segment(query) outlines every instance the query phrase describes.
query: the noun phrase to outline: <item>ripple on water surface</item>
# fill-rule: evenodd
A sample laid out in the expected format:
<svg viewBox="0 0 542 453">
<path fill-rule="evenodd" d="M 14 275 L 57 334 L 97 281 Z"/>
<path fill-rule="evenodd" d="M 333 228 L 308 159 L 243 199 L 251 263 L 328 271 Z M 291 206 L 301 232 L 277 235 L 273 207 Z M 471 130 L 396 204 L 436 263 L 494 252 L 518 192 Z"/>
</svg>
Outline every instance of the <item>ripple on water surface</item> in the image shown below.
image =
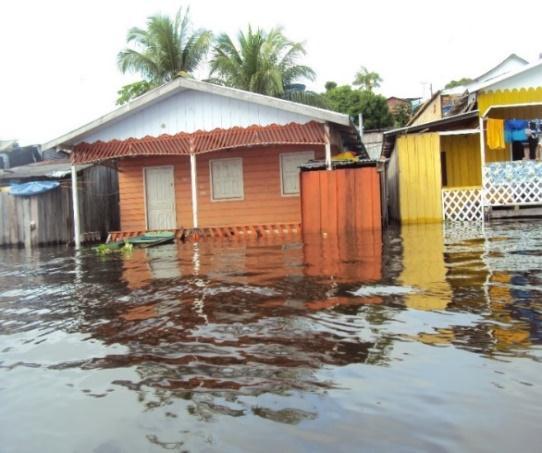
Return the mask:
<svg viewBox="0 0 542 453">
<path fill-rule="evenodd" d="M 413 226 L 384 232 L 370 232 L 354 237 L 297 240 L 281 243 L 268 240 L 244 244 L 232 242 L 168 245 L 124 255 L 97 256 L 89 249 L 76 256 L 67 248 L 42 248 L 31 253 L 14 249 L 0 250 L 0 395 L 0 451 L 240 451 L 350 451 L 362 448 L 382 451 L 459 450 L 488 451 L 539 448 L 542 321 L 541 272 L 542 221 L 498 223 L 483 229 Z"/>
</svg>

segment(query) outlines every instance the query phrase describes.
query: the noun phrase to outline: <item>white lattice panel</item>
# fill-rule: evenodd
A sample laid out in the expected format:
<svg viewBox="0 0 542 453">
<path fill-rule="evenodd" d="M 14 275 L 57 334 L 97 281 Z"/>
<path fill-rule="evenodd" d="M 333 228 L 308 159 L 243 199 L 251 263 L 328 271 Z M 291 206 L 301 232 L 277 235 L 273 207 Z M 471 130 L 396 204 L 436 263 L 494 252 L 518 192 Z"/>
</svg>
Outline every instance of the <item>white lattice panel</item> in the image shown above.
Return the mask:
<svg viewBox="0 0 542 453">
<path fill-rule="evenodd" d="M 471 188 L 467 189 L 442 189 L 442 200 L 444 219 L 448 221 L 457 222 L 462 222 L 481 221 L 483 218 L 483 210 L 481 200 L 481 189 L 477 188 Z"/>
<path fill-rule="evenodd" d="M 501 162 L 488 164 L 484 169 L 484 205 L 489 206 L 532 205 L 538 205 L 542 204 L 542 163 L 534 161 L 516 161 L 514 162 Z"/>
<path fill-rule="evenodd" d="M 487 181 L 485 185 L 485 204 L 489 206 L 525 205 L 535 205 L 542 204 L 542 180 L 534 179 L 528 183 L 513 183 L 494 185 L 491 181 Z"/>
</svg>

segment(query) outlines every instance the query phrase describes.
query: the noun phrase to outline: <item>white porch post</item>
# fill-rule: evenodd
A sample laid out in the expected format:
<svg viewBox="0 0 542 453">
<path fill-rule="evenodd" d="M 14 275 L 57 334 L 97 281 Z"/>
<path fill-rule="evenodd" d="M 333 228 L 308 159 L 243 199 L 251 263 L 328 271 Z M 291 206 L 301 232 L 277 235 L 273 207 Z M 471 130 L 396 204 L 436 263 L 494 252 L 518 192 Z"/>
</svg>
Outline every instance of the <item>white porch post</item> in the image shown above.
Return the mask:
<svg viewBox="0 0 542 453">
<path fill-rule="evenodd" d="M 197 187 L 197 172 L 196 159 L 196 155 L 192 153 L 190 156 L 190 165 L 191 183 L 192 205 L 193 228 L 198 228 L 198 210 Z"/>
<path fill-rule="evenodd" d="M 81 244 L 80 223 L 80 218 L 78 198 L 77 181 L 77 171 L 76 166 L 72 164 L 71 167 L 71 175 L 72 193 L 73 215 L 74 234 L 74 238 L 75 246 L 76 250 L 80 249 Z"/>
<path fill-rule="evenodd" d="M 486 202 L 485 175 L 485 162 L 486 164 L 485 155 L 485 141 L 484 120 L 483 116 L 479 118 L 480 139 L 481 175 L 481 181 L 482 185 L 481 192 L 482 219 L 485 220 L 485 215 L 484 210 Z"/>
<path fill-rule="evenodd" d="M 326 169 L 328 170 L 332 170 L 331 150 L 330 135 L 330 128 L 328 123 L 325 123 L 324 127 L 325 133 L 325 155 Z"/>
</svg>

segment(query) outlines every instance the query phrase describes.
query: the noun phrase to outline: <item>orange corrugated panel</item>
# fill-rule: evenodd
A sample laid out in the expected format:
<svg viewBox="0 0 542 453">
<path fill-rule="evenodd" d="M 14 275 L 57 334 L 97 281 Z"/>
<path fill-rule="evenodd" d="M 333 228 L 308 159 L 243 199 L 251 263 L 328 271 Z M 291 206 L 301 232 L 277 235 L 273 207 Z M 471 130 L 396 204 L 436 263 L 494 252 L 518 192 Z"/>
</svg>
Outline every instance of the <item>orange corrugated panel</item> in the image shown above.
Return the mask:
<svg viewBox="0 0 542 453">
<path fill-rule="evenodd" d="M 314 233 L 320 233 L 321 229 L 320 202 L 321 195 L 320 186 L 320 172 L 314 171 L 309 172 L 301 172 L 301 201 L 302 223 L 303 232 L 311 234 Z"/>
<path fill-rule="evenodd" d="M 162 155 L 185 155 L 191 153 L 197 154 L 249 146 L 278 145 L 319 145 L 325 143 L 324 125 L 315 121 L 304 124 L 292 123 L 285 125 L 252 126 L 245 128 L 216 129 L 211 131 L 197 131 L 193 133 L 181 133 L 174 135 L 162 135 L 158 137 L 147 136 L 140 139 L 130 138 L 122 141 L 114 140 L 107 142 L 98 141 L 94 143 L 81 143 L 75 146 L 72 158 L 74 163 L 86 163 L 129 156 Z"/>
<path fill-rule="evenodd" d="M 324 233 L 332 235 L 381 228 L 380 181 L 376 168 L 372 167 L 328 171 L 324 170 L 320 171 L 303 172 L 301 177 L 302 185 L 302 225 L 304 233 Z"/>
<path fill-rule="evenodd" d="M 372 172 L 373 184 L 372 182 L 373 202 L 373 228 L 382 228 L 382 216 L 381 197 L 380 180 L 380 176 L 375 167 Z"/>
<path fill-rule="evenodd" d="M 337 219 L 337 172 L 326 171 L 324 172 L 319 172 L 321 177 L 321 187 L 320 191 L 321 195 L 321 227 L 322 231 L 331 234 L 337 234 L 338 230 Z"/>
</svg>

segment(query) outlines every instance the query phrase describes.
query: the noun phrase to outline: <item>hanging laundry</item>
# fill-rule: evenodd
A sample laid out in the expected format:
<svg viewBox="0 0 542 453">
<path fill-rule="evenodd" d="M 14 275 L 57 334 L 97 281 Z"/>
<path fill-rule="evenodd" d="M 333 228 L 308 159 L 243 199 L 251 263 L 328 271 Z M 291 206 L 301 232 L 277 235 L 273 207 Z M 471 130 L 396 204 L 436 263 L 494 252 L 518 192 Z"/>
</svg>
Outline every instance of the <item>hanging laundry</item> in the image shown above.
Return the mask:
<svg viewBox="0 0 542 453">
<path fill-rule="evenodd" d="M 518 142 L 527 141 L 527 137 L 526 130 L 528 126 L 528 122 L 525 120 L 510 119 L 505 121 L 505 139 L 506 143 L 514 142 L 514 141 Z"/>
<path fill-rule="evenodd" d="M 513 161 L 522 160 L 524 157 L 524 146 L 522 142 L 520 141 L 513 141 L 512 144 L 512 159 Z"/>
<path fill-rule="evenodd" d="M 528 138 L 529 154 L 529 158 L 533 160 L 537 158 L 536 154 L 539 143 L 539 135 L 538 126 L 535 121 L 530 121 L 528 129 L 526 131 Z"/>
<path fill-rule="evenodd" d="M 504 121 L 497 119 L 491 119 L 491 118 L 487 120 L 487 144 L 489 149 L 494 150 L 503 149 L 505 148 L 504 125 Z"/>
</svg>

